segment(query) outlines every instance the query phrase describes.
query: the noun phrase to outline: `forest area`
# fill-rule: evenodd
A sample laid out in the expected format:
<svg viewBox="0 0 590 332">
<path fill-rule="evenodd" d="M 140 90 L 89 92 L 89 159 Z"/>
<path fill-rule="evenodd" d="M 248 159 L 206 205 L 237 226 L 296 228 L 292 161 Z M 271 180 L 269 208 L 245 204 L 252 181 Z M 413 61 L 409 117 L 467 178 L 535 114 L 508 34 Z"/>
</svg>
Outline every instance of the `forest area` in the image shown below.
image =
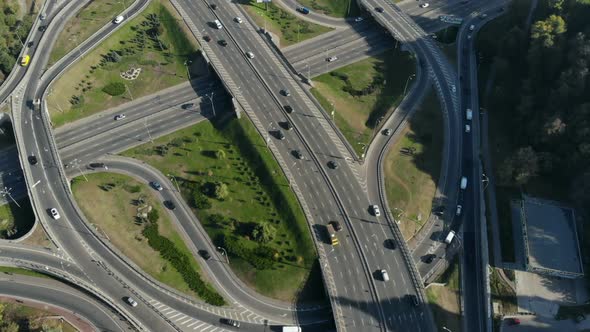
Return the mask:
<svg viewBox="0 0 590 332">
<path fill-rule="evenodd" d="M 0 85 L 8 75 L 15 64 L 30 30 L 35 17 L 33 13 L 23 13 L 16 0 L 0 0 Z"/>
<path fill-rule="evenodd" d="M 512 3 L 512 9 L 500 19 L 513 24 L 495 25 L 481 34 L 478 44 L 481 59 L 489 59 L 496 75 L 487 104 L 491 117 L 502 117 L 501 130 L 509 147 L 494 162 L 498 186 L 512 188 L 516 191 L 560 201 L 575 208 L 580 232 L 586 240 L 590 234 L 590 228 L 580 221 L 587 220 L 590 215 L 590 80 L 589 76 L 590 56 L 590 0 L 539 0 L 530 27 L 526 22 L 530 1 L 517 0 Z M 583 251 L 590 249 L 590 241 L 584 241 Z"/>
</svg>

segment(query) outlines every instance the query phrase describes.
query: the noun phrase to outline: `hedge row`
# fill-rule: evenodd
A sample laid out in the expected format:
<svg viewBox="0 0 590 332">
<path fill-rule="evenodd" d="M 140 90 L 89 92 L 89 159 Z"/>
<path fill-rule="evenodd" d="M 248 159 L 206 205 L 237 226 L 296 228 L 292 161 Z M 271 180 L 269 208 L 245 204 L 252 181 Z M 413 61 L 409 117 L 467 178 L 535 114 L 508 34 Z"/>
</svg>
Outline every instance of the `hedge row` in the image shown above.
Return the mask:
<svg viewBox="0 0 590 332">
<path fill-rule="evenodd" d="M 272 268 L 275 262 L 272 258 L 276 255 L 276 251 L 270 247 L 262 245 L 257 246 L 253 249 L 246 248 L 237 238 L 230 236 L 220 236 L 220 245 L 225 248 L 230 255 L 238 257 L 246 261 L 252 265 L 257 269 L 262 270 Z"/>
<path fill-rule="evenodd" d="M 221 295 L 207 287 L 195 269 L 191 266 L 190 261 L 188 256 L 181 252 L 175 247 L 174 243 L 167 238 L 160 235 L 158 231 L 158 226 L 156 222 L 151 222 L 144 228 L 142 233 L 148 240 L 149 245 L 154 249 L 158 251 L 163 258 L 170 262 L 173 267 L 181 274 L 185 282 L 188 284 L 189 288 L 197 293 L 201 299 L 210 304 L 220 306 L 225 305 L 225 300 Z"/>
</svg>

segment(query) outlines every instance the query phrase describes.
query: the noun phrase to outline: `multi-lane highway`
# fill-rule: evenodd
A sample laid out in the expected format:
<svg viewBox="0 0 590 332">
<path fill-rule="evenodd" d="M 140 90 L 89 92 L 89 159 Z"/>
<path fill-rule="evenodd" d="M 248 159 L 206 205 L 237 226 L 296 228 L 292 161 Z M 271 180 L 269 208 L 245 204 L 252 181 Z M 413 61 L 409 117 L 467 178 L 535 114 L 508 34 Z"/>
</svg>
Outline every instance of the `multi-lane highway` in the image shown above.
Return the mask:
<svg viewBox="0 0 590 332">
<path fill-rule="evenodd" d="M 365 22 L 356 23 L 330 19 L 332 25 L 353 24 L 354 32 L 336 31 L 321 41 L 317 40 L 285 52 L 289 64 L 262 38 L 248 19 L 239 25 L 233 18 L 246 15 L 241 8 L 229 3 L 219 3 L 214 11 L 207 1 L 172 0 L 174 4 L 190 27 L 237 105 L 252 121 L 263 136 L 287 119 L 296 127 L 285 141 L 269 141 L 269 147 L 284 170 L 301 202 L 314 235 L 337 326 L 341 330 L 377 331 L 414 329 L 418 331 L 434 331 L 431 314 L 422 301 L 421 282 L 409 252 L 389 212 L 382 206 L 385 216 L 374 216 L 371 204 L 385 205 L 381 187 L 372 177 L 367 184 L 363 167 L 353 161 L 350 147 L 305 89 L 296 73 L 311 75 L 333 68 L 326 58 L 339 53 L 338 66 L 389 47 L 381 29 L 376 29 Z M 98 288 L 105 300 L 136 327 L 161 330 L 184 329 L 188 326 L 217 330 L 219 315 L 245 320 L 254 314 L 253 325 L 245 324 L 245 329 L 261 329 L 265 318 L 277 322 L 314 322 L 326 316 L 317 308 L 299 309 L 250 293 L 220 261 L 207 263 L 205 270 L 214 277 L 214 285 L 239 309 L 221 311 L 189 300 L 159 284 L 139 271 L 89 227 L 73 200 L 67 183 L 66 172 L 76 172 L 78 167 L 63 168 L 63 164 L 90 162 L 108 153 L 117 152 L 151 138 L 150 130 L 159 135 L 215 115 L 208 94 L 215 91 L 215 108 L 226 109 L 229 99 L 218 90 L 219 86 L 197 81 L 192 88 L 178 87 L 168 92 L 171 97 L 148 98 L 57 131 L 55 140 L 44 107 L 40 114 L 31 109 L 33 100 L 43 99 L 51 82 L 80 56 L 72 52 L 45 73 L 48 52 L 64 21 L 54 19 L 69 16 L 84 4 L 58 3 L 47 9 L 51 23 L 43 38 L 34 32 L 29 38 L 35 39 L 34 61 L 29 68 L 18 68 L 1 96 L 13 93 L 13 113 L 20 156 L 36 215 L 54 242 L 58 243 L 64 254 L 83 274 L 80 278 Z M 445 145 L 442 178 L 439 189 L 449 207 L 453 207 L 456 200 L 462 145 L 469 151 L 464 158 L 474 157 L 477 146 L 461 139 L 462 119 L 457 98 L 459 84 L 454 73 L 426 32 L 441 28 L 441 22 L 430 19 L 450 10 L 460 14 L 481 1 L 472 0 L 466 6 L 458 1 L 448 1 L 448 6 L 434 6 L 429 11 L 413 13 L 409 7 L 404 10 L 412 16 L 421 15 L 423 30 L 396 6 L 383 0 L 364 0 L 360 3 L 379 23 L 418 56 L 419 69 L 416 87 L 386 124 L 401 127 L 414 102 L 420 99 L 431 79 L 441 100 L 445 123 Z M 167 179 L 162 174 L 139 163 L 111 157 L 105 158 L 114 170 L 142 179 L 157 178 L 168 187 L 161 198 L 175 199 L 183 208 L 173 215 L 194 249 L 204 246 L 213 252 L 209 239 Z M 345 228 L 339 234 L 341 246 L 334 248 L 326 243 L 323 225 L 337 219 Z M 116 29 L 117 25 L 108 25 L 80 45 L 76 53 L 84 54 Z M 374 144 L 374 155 L 364 167 L 377 170 L 388 141 L 381 137 Z M 147 5 L 147 0 L 137 0 L 124 15 L 129 19 Z M 49 207 L 58 207 L 64 223 L 50 221 L 46 212 Z M 143 303 L 131 310 L 121 298 L 126 294 L 132 295 Z M 479 187 L 471 185 L 465 194 L 478 203 Z M 478 204 L 465 204 L 465 215 L 479 215 Z M 178 106 L 187 101 L 197 103 L 196 109 L 187 110 Z M 478 178 L 479 161 L 476 167 L 466 167 L 472 178 Z M 111 117 L 119 112 L 126 112 L 127 120 L 115 121 Z M 26 158 L 32 154 L 38 157 L 39 165 L 29 165 Z M 425 242 L 413 252 L 431 250 L 433 244 Z M 224 23 L 224 29 L 215 29 L 209 23 L 216 19 Z M 387 269 L 391 281 L 382 280 L 380 269 Z M 295 159 L 293 150 L 303 151 L 304 160 Z M 202 39 L 203 31 L 214 38 L 209 44 Z M 288 115 L 284 105 L 291 105 L 296 111 Z M 342 166 L 334 170 L 327 166 L 330 161 Z M 229 41 L 227 47 L 216 43 L 220 38 Z M 320 14 L 314 20 L 328 20 Z M 358 51 L 345 51 L 358 45 Z M 420 299 L 415 305 L 412 295 Z M 395 249 L 388 243 L 396 241 Z"/>
</svg>

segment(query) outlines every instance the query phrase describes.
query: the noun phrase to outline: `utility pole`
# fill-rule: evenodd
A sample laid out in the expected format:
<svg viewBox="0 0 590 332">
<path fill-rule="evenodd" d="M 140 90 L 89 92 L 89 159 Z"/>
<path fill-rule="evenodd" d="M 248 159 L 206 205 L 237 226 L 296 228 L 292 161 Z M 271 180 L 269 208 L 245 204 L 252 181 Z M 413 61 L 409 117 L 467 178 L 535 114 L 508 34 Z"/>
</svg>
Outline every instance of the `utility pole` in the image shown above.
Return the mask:
<svg viewBox="0 0 590 332">
<path fill-rule="evenodd" d="M 21 207 L 13 197 L 10 192 L 12 191 L 12 188 L 9 188 L 5 186 L 3 190 L 0 191 L 0 195 L 1 193 L 3 197 L 4 197 L 8 196 L 12 201 L 12 202 L 20 208 L 22 208 Z"/>
</svg>

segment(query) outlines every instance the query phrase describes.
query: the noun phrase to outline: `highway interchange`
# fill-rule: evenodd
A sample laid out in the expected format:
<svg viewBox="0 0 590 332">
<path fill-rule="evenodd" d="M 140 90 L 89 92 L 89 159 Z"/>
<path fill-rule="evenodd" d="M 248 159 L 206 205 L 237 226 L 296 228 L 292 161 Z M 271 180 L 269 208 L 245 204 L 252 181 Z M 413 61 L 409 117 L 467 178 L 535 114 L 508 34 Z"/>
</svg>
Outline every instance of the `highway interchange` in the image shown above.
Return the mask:
<svg viewBox="0 0 590 332">
<path fill-rule="evenodd" d="M 216 91 L 216 109 L 227 109 L 232 100 L 223 93 L 222 86 L 235 98 L 235 105 L 252 120 L 263 136 L 288 117 L 296 129 L 285 142 L 269 141 L 269 147 L 284 170 L 301 202 L 310 226 L 337 219 L 344 224 L 340 249 L 334 250 L 325 243 L 321 232 L 314 233 L 336 325 L 339 330 L 400 331 L 410 326 L 418 331 L 435 331 L 430 311 L 426 305 L 414 306 L 407 296 L 415 295 L 423 302 L 421 275 L 429 272 L 429 266 L 420 263 L 418 257 L 431 252 L 444 257 L 445 247 L 439 239 L 424 239 L 409 252 L 389 211 L 382 218 L 371 215 L 368 208 L 371 204 L 385 205 L 379 178 L 366 176 L 380 169 L 380 160 L 390 140 L 380 136 L 368 149 L 366 164 L 355 162 L 350 148 L 298 78 L 317 75 L 328 70 L 325 59 L 326 52 L 311 42 L 285 52 L 285 59 L 257 32 L 257 28 L 248 20 L 239 26 L 230 24 L 235 16 L 246 17 L 240 8 L 228 3 L 218 4 L 218 10 L 212 10 L 205 1 L 173 0 L 174 4 L 201 44 L 223 85 L 198 80 L 156 96 L 150 96 L 52 132 L 46 112 L 34 113 L 30 100 L 44 100 L 52 83 L 78 56 L 77 52 L 84 54 L 118 26 L 108 25 L 47 71 L 45 65 L 50 49 L 54 40 L 41 36 L 56 36 L 64 21 L 52 19 L 79 9 L 84 3 L 51 2 L 47 7 L 49 29 L 43 34 L 36 31 L 37 21 L 29 38 L 36 45 L 32 63 L 27 69 L 17 68 L 1 89 L 3 100 L 12 93 L 13 119 L 21 161 L 36 216 L 76 275 L 78 285 L 91 290 L 137 329 L 153 330 L 210 329 L 219 330 L 219 317 L 230 317 L 245 322 L 243 329 L 262 330 L 265 320 L 272 325 L 323 323 L 329 313 L 326 308 L 297 308 L 255 295 L 241 284 L 220 257 L 204 266 L 226 298 L 232 299 L 233 308 L 221 310 L 195 302 L 156 282 L 128 261 L 89 225 L 71 197 L 67 180 L 91 162 L 102 158 L 112 171 L 128 174 L 146 182 L 156 178 L 167 187 L 161 198 L 174 200 L 182 208 L 173 213 L 193 252 L 204 247 L 215 252 L 204 231 L 165 175 L 139 163 L 110 155 L 164 134 L 203 120 L 213 115 L 209 93 Z M 432 81 L 440 97 L 445 121 L 444 180 L 439 185 L 439 194 L 445 197 L 448 210 L 453 212 L 462 161 L 473 157 L 476 146 L 463 139 L 463 113 L 459 107 L 460 101 L 452 86 L 460 87 L 458 78 L 428 34 L 442 25 L 436 18 L 443 12 L 456 10 L 461 16 L 470 12 L 482 2 L 435 7 L 424 13 L 417 12 L 401 3 L 399 8 L 384 1 L 360 1 L 361 5 L 402 43 L 417 55 L 419 65 L 416 83 L 394 116 L 385 123 L 399 129 Z M 347 63 L 386 49 L 388 41 L 393 43 L 375 23 L 362 22 L 349 29 L 337 30 L 329 36 L 331 52 Z M 479 181 L 470 181 L 474 184 L 464 195 L 465 219 L 474 220 L 479 211 Z M 58 207 L 67 225 L 50 222 L 47 207 Z M 392 287 L 374 277 L 375 271 L 386 268 L 392 277 Z M 149 1 L 135 1 L 126 12 L 125 17 L 135 16 Z M 230 43 L 225 47 L 202 40 L 202 26 L 214 40 L 225 39 Z M 131 295 L 143 302 L 138 308 L 129 309 L 121 298 Z M 228 23 L 223 30 L 213 29 L 207 24 L 216 18 Z M 47 256 L 39 255 L 22 260 L 49 265 Z M 470 180 L 479 178 L 479 162 L 472 162 Z M 127 114 L 129 122 L 116 123 L 111 118 L 120 112 Z M 179 106 L 186 102 L 197 102 L 199 110 L 182 110 Z M 304 151 L 306 160 L 296 160 L 291 153 L 295 148 Z M 39 157 L 39 166 L 31 166 L 26 161 L 29 154 Z M 295 106 L 297 111 L 288 116 L 282 107 L 287 104 Z M 383 245 L 393 238 L 400 250 L 392 250 Z M 336 171 L 327 167 L 328 161 L 336 161 L 343 166 Z M 482 299 L 473 309 L 479 313 L 484 304 Z M 248 51 L 256 52 L 252 60 L 243 56 Z M 292 92 L 289 97 L 279 94 L 284 88 Z M 444 220 L 443 228 L 448 230 L 451 220 Z M 464 245 L 474 245 L 466 235 Z M 476 313 L 473 320 L 486 321 Z M 473 256 L 466 264 L 476 265 Z M 375 12 L 376 7 L 385 8 L 382 13 Z M 481 298 L 478 293 L 469 299 Z M 353 44 L 358 51 L 350 52 Z"/>
</svg>

